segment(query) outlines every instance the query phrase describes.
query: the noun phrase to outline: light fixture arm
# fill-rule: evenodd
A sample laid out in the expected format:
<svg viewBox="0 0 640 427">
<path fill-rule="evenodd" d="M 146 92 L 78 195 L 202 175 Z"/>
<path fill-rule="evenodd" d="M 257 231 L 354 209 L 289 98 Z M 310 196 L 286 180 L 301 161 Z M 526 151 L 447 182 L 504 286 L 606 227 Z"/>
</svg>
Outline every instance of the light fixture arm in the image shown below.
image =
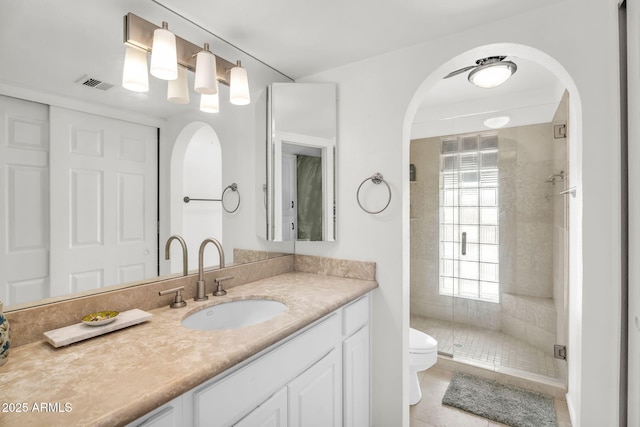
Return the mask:
<svg viewBox="0 0 640 427">
<path fill-rule="evenodd" d="M 128 13 L 124 18 L 124 44 L 140 49 L 149 53 L 152 51 L 153 35 L 154 31 L 160 27 L 132 13 Z M 196 62 L 195 57 L 198 52 L 202 51 L 202 47 L 192 43 L 176 35 L 176 42 L 177 58 L 178 64 L 193 72 L 196 70 Z M 216 55 L 216 76 L 218 81 L 228 86 L 230 85 L 230 77 L 227 71 L 235 66 L 235 64 L 227 60 Z"/>
</svg>

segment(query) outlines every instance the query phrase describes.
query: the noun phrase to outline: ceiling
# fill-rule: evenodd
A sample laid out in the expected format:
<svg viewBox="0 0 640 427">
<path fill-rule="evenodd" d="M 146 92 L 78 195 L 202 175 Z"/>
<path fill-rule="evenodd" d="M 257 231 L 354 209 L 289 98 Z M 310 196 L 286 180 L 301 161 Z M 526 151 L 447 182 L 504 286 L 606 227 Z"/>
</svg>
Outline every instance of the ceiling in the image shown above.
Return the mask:
<svg viewBox="0 0 640 427">
<path fill-rule="evenodd" d="M 503 84 L 495 88 L 487 89 L 477 87 L 467 81 L 468 72 L 450 78 L 441 80 L 429 90 L 414 118 L 411 139 L 415 139 L 488 130 L 484 123 L 485 119 L 502 116 L 507 116 L 511 119 L 505 127 L 512 127 L 551 122 L 565 89 L 557 78 L 545 68 L 536 63 L 522 58 L 509 57 L 505 59 L 515 62 L 518 68 L 515 74 Z M 470 66 L 475 62 L 470 61 Z"/>
<path fill-rule="evenodd" d="M 464 30 L 555 3 L 558 0 L 401 0 L 324 0 L 320 1 L 304 0 L 230 0 L 153 0 L 209 30 L 223 39 L 295 79 L 325 70 Z"/>
<path fill-rule="evenodd" d="M 198 110 L 194 101 L 188 106 L 175 106 L 165 101 L 165 87 L 150 79 L 151 88 L 149 94 L 135 94 L 120 87 L 123 53 L 121 30 L 123 11 L 131 11 L 153 22 L 161 20 L 158 10 L 169 9 L 202 28 L 294 80 L 349 63 L 467 29 L 552 4 L 558 0 L 460 0 L 456 1 L 432 0 L 322 0 L 232 0 L 137 0 L 114 0 L 92 4 L 82 0 L 66 0 L 62 3 L 24 0 L 19 2 L 3 1 L 0 23 L 0 83 L 31 88 L 35 90 L 116 106 L 125 103 L 127 109 L 161 117 L 188 109 Z M 546 104 L 558 94 L 557 84 L 547 71 L 515 58 L 520 69 L 504 87 L 490 90 L 492 100 L 512 98 L 502 104 L 522 109 L 526 103 Z M 472 104 L 478 104 L 476 111 L 498 108 L 486 105 L 487 91 L 479 92 L 461 75 L 441 82 L 429 93 L 416 117 L 416 124 L 440 118 L 432 116 L 437 110 L 450 112 L 454 117 L 457 104 L 465 103 L 467 115 Z M 73 82 L 84 75 L 99 78 L 115 85 L 113 89 L 99 95 Z M 194 26 L 177 17 L 169 26 L 188 40 L 195 33 Z M 214 43 L 230 51 L 226 43 Z M 534 100 L 524 94 L 538 94 Z M 479 58 L 468 58 L 470 65 Z M 550 96 L 538 96 L 548 91 Z"/>
</svg>

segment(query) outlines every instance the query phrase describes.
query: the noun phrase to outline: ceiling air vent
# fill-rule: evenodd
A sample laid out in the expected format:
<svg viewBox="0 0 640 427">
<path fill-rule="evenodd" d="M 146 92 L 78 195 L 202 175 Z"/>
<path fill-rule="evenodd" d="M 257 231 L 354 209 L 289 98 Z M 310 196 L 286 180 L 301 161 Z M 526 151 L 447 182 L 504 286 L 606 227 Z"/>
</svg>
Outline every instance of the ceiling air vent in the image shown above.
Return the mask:
<svg viewBox="0 0 640 427">
<path fill-rule="evenodd" d="M 102 81 L 85 75 L 80 78 L 81 79 L 76 80 L 76 83 L 86 86 L 98 89 L 105 91 L 113 87 L 114 85 Z"/>
</svg>

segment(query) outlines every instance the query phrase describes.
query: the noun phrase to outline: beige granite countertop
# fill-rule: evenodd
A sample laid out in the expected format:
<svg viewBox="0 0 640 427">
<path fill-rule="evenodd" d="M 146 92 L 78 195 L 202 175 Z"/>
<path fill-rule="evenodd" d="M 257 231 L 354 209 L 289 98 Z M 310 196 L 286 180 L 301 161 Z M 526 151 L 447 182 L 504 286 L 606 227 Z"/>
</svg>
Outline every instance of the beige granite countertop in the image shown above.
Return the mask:
<svg viewBox="0 0 640 427">
<path fill-rule="evenodd" d="M 180 309 L 161 308 L 149 311 L 154 315 L 150 321 L 65 347 L 56 349 L 44 340 L 11 349 L 9 360 L 0 370 L 0 426 L 109 426 L 122 425 L 132 421 L 310 324 L 378 286 L 375 281 L 345 278 L 308 273 L 291 272 L 231 288 L 225 297 L 211 297 L 205 302 L 187 301 L 189 305 Z M 193 312 L 214 304 L 253 297 L 260 297 L 281 301 L 288 306 L 284 312 L 269 321 L 229 331 L 198 331 L 180 326 L 181 319 Z"/>
</svg>

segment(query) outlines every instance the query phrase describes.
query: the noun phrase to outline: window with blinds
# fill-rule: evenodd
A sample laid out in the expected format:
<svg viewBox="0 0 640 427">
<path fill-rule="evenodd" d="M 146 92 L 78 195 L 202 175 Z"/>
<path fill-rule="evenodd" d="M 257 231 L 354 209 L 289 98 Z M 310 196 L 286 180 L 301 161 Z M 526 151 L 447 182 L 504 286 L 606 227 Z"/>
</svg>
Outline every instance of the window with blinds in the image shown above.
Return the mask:
<svg viewBox="0 0 640 427">
<path fill-rule="evenodd" d="M 440 271 L 439 294 L 499 303 L 499 200 L 498 171 L 498 143 L 497 134 L 477 134 L 444 138 L 441 142 L 439 214 L 440 220 L 439 245 Z M 462 234 L 466 232 L 466 255 L 462 255 Z"/>
</svg>

